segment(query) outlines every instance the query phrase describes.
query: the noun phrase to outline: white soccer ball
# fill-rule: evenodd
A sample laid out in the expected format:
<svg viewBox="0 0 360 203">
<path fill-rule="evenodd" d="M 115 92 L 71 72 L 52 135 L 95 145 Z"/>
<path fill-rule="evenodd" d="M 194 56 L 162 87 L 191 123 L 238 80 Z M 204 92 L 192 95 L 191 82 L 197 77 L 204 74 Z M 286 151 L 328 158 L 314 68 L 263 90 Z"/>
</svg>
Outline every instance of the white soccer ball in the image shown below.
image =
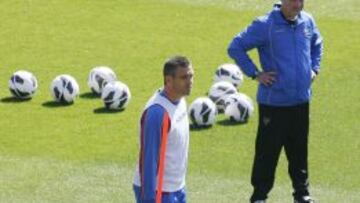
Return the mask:
<svg viewBox="0 0 360 203">
<path fill-rule="evenodd" d="M 239 122 L 243 123 L 248 121 L 248 120 L 252 115 L 254 111 L 254 106 L 252 101 L 251 98 L 246 95 L 242 93 L 238 93 L 236 94 L 230 95 L 225 101 L 225 115 L 229 117 L 231 121 Z"/>
<path fill-rule="evenodd" d="M 109 83 L 104 86 L 101 96 L 106 108 L 109 109 L 117 110 L 126 108 L 131 98 L 131 94 L 129 89 L 127 85 L 119 81 L 115 81 Z"/>
<path fill-rule="evenodd" d="M 225 81 L 221 81 L 214 84 L 213 84 L 208 93 L 209 98 L 215 103 L 219 112 L 223 111 L 225 107 L 225 100 L 228 96 L 232 94 L 237 93 L 237 89 L 230 83 Z"/>
<path fill-rule="evenodd" d="M 93 68 L 90 72 L 88 79 L 88 85 L 93 93 L 100 94 L 107 83 L 118 80 L 117 79 L 117 77 L 113 70 L 111 68 L 104 66 L 100 66 Z"/>
<path fill-rule="evenodd" d="M 217 111 L 216 107 L 212 100 L 206 97 L 200 97 L 193 101 L 191 105 L 190 106 L 190 110 L 189 112 L 190 118 L 194 125 L 199 126 L 210 126 L 214 123 L 216 119 Z"/>
<path fill-rule="evenodd" d="M 29 72 L 24 70 L 21 70 L 14 73 L 8 83 L 10 92 L 14 97 L 22 99 L 28 99 L 32 97 L 35 93 L 38 87 L 38 85 L 37 80 L 33 74 Z"/>
<path fill-rule="evenodd" d="M 65 74 L 57 76 L 53 81 L 52 81 L 50 89 L 53 97 L 56 101 L 66 103 L 72 103 L 78 95 L 79 93 L 79 86 L 75 79 L 72 76 Z"/>
<path fill-rule="evenodd" d="M 239 87 L 242 85 L 243 81 L 243 74 L 238 66 L 234 64 L 221 64 L 217 69 L 214 76 L 214 82 L 225 81 L 232 83 L 235 87 Z"/>
</svg>

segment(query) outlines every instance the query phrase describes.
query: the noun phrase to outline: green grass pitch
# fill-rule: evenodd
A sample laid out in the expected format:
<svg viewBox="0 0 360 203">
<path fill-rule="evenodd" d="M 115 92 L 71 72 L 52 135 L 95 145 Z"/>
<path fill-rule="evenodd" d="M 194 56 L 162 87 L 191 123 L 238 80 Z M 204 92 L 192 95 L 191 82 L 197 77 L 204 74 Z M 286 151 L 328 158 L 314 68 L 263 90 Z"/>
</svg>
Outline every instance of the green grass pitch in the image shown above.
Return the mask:
<svg viewBox="0 0 360 203">
<path fill-rule="evenodd" d="M 231 62 L 226 53 L 227 45 L 233 37 L 256 17 L 268 11 L 275 1 L 251 0 L 116 0 L 10 0 L 0 1 L 0 202 L 134 202 L 132 188 L 133 171 L 138 153 L 138 121 L 144 104 L 154 91 L 162 85 L 162 64 L 167 57 L 179 53 L 191 57 L 195 71 L 195 81 L 192 95 L 187 98 L 188 104 L 197 97 L 205 94 L 210 86 L 216 67 L 222 63 Z M 359 33 L 360 27 L 359 0 L 334 1 L 320 0 L 307 0 L 306 9 L 314 15 L 325 40 L 325 52 L 322 65 L 322 72 L 313 85 L 314 96 L 311 105 L 311 121 L 309 157 L 311 192 L 318 202 L 335 203 L 339 202 L 354 203 L 360 202 L 360 131 L 359 122 L 360 104 Z M 246 125 L 223 125 L 224 116 L 218 116 L 218 123 L 209 129 L 191 132 L 187 186 L 189 202 L 223 203 L 247 202 L 251 193 L 250 174 L 253 159 L 258 110 Z M 127 109 L 119 113 L 108 113 L 101 111 L 102 105 L 101 99 L 89 97 L 86 81 L 90 69 L 97 65 L 107 65 L 113 68 L 120 80 L 127 83 L 132 93 L 132 99 Z M 64 73 L 73 75 L 79 83 L 81 94 L 74 105 L 62 107 L 47 104 L 52 100 L 49 90 L 50 83 L 55 76 Z M 38 92 L 32 100 L 25 102 L 11 102 L 7 82 L 13 72 L 20 69 L 27 69 L 35 74 L 39 82 Z M 291 185 L 287 173 L 287 163 L 283 153 L 277 169 L 277 178 L 268 202 L 291 203 Z M 256 83 L 247 78 L 240 90 L 255 99 Z M 256 59 L 256 52 L 251 55 Z"/>
</svg>

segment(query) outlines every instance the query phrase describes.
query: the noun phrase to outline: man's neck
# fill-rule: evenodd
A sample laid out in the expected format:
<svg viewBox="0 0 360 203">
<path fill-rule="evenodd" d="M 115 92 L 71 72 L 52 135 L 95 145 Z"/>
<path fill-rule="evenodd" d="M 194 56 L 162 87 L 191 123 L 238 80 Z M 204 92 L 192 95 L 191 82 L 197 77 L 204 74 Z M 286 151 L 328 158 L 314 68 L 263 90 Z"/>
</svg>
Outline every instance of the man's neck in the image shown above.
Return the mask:
<svg viewBox="0 0 360 203">
<path fill-rule="evenodd" d="M 284 11 L 281 9 L 280 12 L 284 19 L 291 25 L 295 25 L 296 23 L 296 21 L 298 17 L 297 15 L 294 17 L 287 17 Z"/>
<path fill-rule="evenodd" d="M 176 103 L 179 102 L 179 101 L 181 98 L 182 97 L 175 94 L 167 88 L 165 86 L 163 91 L 165 95 L 172 103 Z"/>
</svg>

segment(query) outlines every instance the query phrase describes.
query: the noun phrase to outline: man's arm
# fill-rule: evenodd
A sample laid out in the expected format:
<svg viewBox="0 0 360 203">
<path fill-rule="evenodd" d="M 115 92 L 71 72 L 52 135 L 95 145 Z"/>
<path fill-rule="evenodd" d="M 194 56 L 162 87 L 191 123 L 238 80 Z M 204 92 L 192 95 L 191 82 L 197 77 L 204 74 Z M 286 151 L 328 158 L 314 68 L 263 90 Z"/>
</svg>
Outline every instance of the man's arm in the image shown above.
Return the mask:
<svg viewBox="0 0 360 203">
<path fill-rule="evenodd" d="M 228 48 L 228 53 L 230 57 L 234 59 L 236 63 L 248 77 L 255 78 L 257 75 L 258 70 L 256 66 L 247 53 L 247 51 L 265 44 L 267 40 L 266 37 L 266 24 L 260 20 L 256 20 L 242 32 L 235 37 L 230 44 Z"/>
<path fill-rule="evenodd" d="M 314 20 L 312 18 L 313 30 L 313 34 L 311 40 L 311 55 L 312 69 L 314 72 L 314 73 L 318 74 L 320 70 L 320 64 L 323 53 L 323 40 L 321 35 L 318 29 Z"/>
<path fill-rule="evenodd" d="M 143 115 L 141 126 L 141 144 L 140 161 L 139 168 L 140 166 L 141 188 L 141 199 L 143 203 L 155 203 L 156 196 L 158 168 L 159 162 L 160 147 L 162 140 L 161 133 L 162 135 L 164 119 L 169 118 L 164 115 L 168 113 L 159 105 L 153 105 L 147 109 Z"/>
</svg>

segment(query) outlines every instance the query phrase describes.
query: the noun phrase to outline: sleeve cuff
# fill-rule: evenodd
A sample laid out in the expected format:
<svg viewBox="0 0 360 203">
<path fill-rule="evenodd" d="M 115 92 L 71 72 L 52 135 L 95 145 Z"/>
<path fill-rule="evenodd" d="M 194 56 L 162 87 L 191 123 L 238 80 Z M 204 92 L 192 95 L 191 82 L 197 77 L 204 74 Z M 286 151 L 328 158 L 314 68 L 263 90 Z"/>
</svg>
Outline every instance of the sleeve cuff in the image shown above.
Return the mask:
<svg viewBox="0 0 360 203">
<path fill-rule="evenodd" d="M 313 68 L 312 71 L 316 74 L 314 75 L 318 75 L 320 71 L 317 67 L 317 69 Z"/>
<path fill-rule="evenodd" d="M 258 77 L 259 73 L 258 69 L 257 71 L 256 69 L 254 72 L 250 77 L 254 80 Z"/>
</svg>

